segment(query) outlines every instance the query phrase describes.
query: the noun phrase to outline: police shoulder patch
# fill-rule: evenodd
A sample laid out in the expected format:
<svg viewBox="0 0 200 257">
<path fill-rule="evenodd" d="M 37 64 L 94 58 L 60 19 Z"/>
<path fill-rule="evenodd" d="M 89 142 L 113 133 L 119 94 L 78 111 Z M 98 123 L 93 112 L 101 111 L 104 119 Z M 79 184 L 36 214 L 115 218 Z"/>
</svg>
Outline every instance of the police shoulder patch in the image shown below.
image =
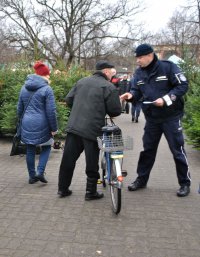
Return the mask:
<svg viewBox="0 0 200 257">
<path fill-rule="evenodd" d="M 182 81 L 186 81 L 187 80 L 183 73 L 180 73 L 179 75 L 179 79 Z"/>
<path fill-rule="evenodd" d="M 172 94 L 171 95 L 170 97 L 172 101 L 175 101 L 176 99 L 176 95 Z"/>
</svg>

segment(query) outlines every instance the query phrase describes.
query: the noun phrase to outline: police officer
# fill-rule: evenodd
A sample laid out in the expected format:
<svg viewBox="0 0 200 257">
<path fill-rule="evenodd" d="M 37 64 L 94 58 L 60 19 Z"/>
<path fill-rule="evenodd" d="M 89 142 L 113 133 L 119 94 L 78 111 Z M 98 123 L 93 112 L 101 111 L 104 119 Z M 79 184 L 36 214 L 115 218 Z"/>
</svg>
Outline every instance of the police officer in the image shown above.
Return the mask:
<svg viewBox="0 0 200 257">
<path fill-rule="evenodd" d="M 143 138 L 143 152 L 142 150 L 138 161 L 137 172 L 138 176 L 132 184 L 128 186 L 128 191 L 134 191 L 146 187 L 150 174 L 150 173 L 155 161 L 158 145 L 162 135 L 164 134 L 174 158 L 178 180 L 180 187 L 177 192 L 177 196 L 182 197 L 187 196 L 190 192 L 190 186 L 191 182 L 187 158 L 184 148 L 184 141 L 180 119 L 182 118 L 184 105 L 182 96 L 188 91 L 188 84 L 187 80 L 177 65 L 169 61 L 159 60 L 158 59 L 151 45 L 145 44 L 141 44 L 136 48 L 135 53 L 137 65 L 139 66 L 134 75 L 134 82 L 129 93 L 126 93 L 121 96 L 121 99 L 133 99 L 137 101 L 142 97 L 144 98 L 142 106 L 146 121 Z"/>
</svg>

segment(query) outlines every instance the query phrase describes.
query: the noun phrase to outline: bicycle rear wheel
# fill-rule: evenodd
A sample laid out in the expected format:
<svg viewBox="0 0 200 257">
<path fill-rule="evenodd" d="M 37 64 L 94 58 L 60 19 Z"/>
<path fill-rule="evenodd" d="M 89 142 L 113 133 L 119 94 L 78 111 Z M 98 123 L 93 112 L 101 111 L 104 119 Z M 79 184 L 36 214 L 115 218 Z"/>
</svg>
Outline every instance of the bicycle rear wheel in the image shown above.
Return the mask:
<svg viewBox="0 0 200 257">
<path fill-rule="evenodd" d="M 102 171 L 102 183 L 103 187 L 106 187 L 106 182 L 105 178 L 106 174 L 106 170 L 104 168 Z"/>
<path fill-rule="evenodd" d="M 117 174 L 121 174 L 121 164 L 119 159 L 114 159 L 112 162 L 111 174 L 110 183 L 110 191 L 111 195 L 112 207 L 114 213 L 117 214 L 120 212 L 121 208 L 121 182 L 119 182 L 117 178 Z"/>
</svg>

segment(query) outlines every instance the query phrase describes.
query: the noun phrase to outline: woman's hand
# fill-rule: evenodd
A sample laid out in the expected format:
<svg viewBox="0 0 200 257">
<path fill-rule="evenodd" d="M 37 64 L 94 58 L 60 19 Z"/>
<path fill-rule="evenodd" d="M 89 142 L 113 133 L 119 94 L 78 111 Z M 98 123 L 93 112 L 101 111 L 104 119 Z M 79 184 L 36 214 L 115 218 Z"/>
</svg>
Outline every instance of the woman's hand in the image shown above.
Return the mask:
<svg viewBox="0 0 200 257">
<path fill-rule="evenodd" d="M 56 132 L 51 132 L 52 136 L 55 136 L 56 135 L 58 131 L 54 131 Z"/>
</svg>

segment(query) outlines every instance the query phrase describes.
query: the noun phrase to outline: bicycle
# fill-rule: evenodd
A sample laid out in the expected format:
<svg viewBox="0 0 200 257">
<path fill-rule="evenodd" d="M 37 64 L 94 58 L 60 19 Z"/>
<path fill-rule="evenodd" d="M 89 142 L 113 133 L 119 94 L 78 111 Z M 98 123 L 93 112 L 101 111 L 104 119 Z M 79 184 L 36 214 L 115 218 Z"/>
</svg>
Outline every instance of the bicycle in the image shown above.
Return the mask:
<svg viewBox="0 0 200 257">
<path fill-rule="evenodd" d="M 111 199 L 113 212 L 118 215 L 121 209 L 121 191 L 123 183 L 123 178 L 127 175 L 127 171 L 122 171 L 123 159 L 124 156 L 123 151 L 126 150 L 133 150 L 133 139 L 129 136 L 125 136 L 127 137 L 122 136 L 121 130 L 118 126 L 114 124 L 112 118 L 107 118 L 106 119 L 106 125 L 102 128 L 103 136 L 97 138 L 98 144 L 101 151 L 101 159 L 102 179 L 102 183 L 105 188 L 107 184 L 111 187 L 110 188 Z M 111 124 L 108 124 L 108 119 L 111 121 Z"/>
</svg>

